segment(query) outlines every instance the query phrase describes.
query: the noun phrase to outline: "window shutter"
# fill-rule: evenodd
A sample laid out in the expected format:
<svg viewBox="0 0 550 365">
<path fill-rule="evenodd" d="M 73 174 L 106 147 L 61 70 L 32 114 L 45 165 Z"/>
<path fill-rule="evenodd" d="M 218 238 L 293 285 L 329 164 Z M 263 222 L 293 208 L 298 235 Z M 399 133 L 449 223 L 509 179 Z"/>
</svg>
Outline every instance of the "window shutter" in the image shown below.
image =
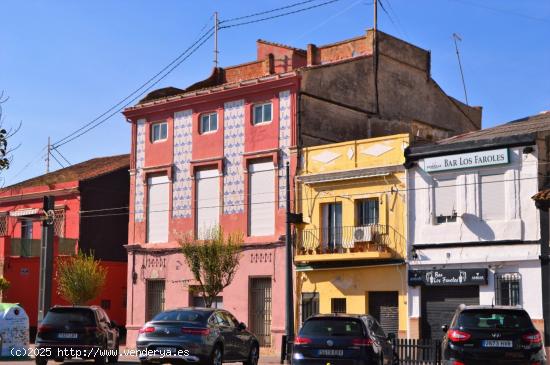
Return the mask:
<svg viewBox="0 0 550 365">
<path fill-rule="evenodd" d="M 255 163 L 249 165 L 249 230 L 250 236 L 265 236 L 274 234 L 275 220 L 275 176 L 274 165 L 272 161 Z"/>
<path fill-rule="evenodd" d="M 167 176 L 156 176 L 148 178 L 147 220 L 147 242 L 152 243 L 168 242 L 169 212 L 169 181 Z"/>
<path fill-rule="evenodd" d="M 497 174 L 495 175 L 484 175 L 480 176 L 481 211 L 481 218 L 484 220 L 503 220 L 505 217 L 505 206 L 506 198 L 505 191 L 504 174 Z"/>
<path fill-rule="evenodd" d="M 219 225 L 220 205 L 219 173 L 217 169 L 210 169 L 208 170 L 199 170 L 196 175 L 196 210 L 197 236 L 200 240 L 206 238 L 210 230 L 215 228 Z"/>
<path fill-rule="evenodd" d="M 435 187 L 435 208 L 434 212 L 436 217 L 439 216 L 453 216 L 453 213 L 457 211 L 456 200 L 456 178 L 451 178 L 449 179 L 436 179 L 434 189 Z"/>
</svg>

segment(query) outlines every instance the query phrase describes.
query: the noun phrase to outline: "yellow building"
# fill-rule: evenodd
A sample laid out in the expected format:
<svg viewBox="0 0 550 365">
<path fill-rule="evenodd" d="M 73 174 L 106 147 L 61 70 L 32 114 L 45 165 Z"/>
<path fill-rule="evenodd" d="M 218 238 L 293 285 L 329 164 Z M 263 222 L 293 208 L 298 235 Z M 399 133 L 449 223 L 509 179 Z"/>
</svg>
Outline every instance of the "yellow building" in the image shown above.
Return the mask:
<svg viewBox="0 0 550 365">
<path fill-rule="evenodd" d="M 297 299 L 296 322 L 300 323 L 311 314 L 340 312 L 351 313 L 369 313 L 379 320 L 386 332 L 405 337 L 407 328 L 406 235 L 406 176 L 404 166 L 404 149 L 409 145 L 409 136 L 404 134 L 305 148 L 302 152 L 303 169 L 297 179 L 297 210 L 303 214 L 303 224 L 298 225 L 295 254 Z"/>
</svg>

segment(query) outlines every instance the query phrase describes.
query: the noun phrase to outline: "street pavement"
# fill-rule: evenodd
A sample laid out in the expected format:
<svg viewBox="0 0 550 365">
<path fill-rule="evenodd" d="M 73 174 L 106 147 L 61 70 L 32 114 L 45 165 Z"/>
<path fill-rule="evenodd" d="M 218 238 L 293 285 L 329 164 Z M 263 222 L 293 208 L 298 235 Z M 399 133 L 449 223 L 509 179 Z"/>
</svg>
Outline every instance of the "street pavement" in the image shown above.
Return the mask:
<svg viewBox="0 0 550 365">
<path fill-rule="evenodd" d="M 278 357 L 274 356 L 261 356 L 260 359 L 259 365 L 266 365 L 279 364 L 280 362 Z M 24 361 L 19 361 L 8 360 L 4 361 L 0 361 L 0 364 L 29 365 L 35 365 L 34 360 Z M 121 358 L 117 364 L 132 365 L 138 365 L 141 363 L 134 358 Z M 88 365 L 93 364 L 93 361 L 86 361 L 70 360 L 65 362 L 62 364 L 79 365 Z M 60 364 L 53 361 L 49 361 L 47 365 Z M 242 364 L 240 363 L 229 363 L 231 365 Z"/>
</svg>

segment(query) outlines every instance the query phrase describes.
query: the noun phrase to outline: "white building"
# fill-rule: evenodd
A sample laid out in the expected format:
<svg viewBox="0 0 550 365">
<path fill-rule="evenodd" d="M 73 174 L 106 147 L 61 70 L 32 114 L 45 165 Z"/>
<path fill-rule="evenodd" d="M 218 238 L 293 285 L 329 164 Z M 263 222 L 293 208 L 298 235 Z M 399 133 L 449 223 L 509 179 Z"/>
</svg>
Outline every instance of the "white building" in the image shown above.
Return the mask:
<svg viewBox="0 0 550 365">
<path fill-rule="evenodd" d="M 532 198 L 546 182 L 548 136 L 550 132 L 550 115 L 546 114 L 447 139 L 432 145 L 412 147 L 407 151 L 409 276 L 408 306 L 409 310 L 409 337 L 441 338 L 441 325 L 449 323 L 458 304 L 507 305 L 519 305 L 527 310 L 536 326 L 543 331 L 543 318 L 540 259 L 540 215 Z"/>
</svg>

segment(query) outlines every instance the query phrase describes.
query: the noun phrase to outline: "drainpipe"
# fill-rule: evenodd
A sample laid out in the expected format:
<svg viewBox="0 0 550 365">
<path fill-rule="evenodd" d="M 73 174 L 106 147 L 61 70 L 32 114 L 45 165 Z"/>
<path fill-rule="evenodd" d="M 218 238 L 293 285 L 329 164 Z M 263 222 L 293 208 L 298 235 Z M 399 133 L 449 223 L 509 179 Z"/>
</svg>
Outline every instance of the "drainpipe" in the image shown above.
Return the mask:
<svg viewBox="0 0 550 365">
<path fill-rule="evenodd" d="M 294 339 L 294 324 L 293 287 L 293 257 L 292 250 L 291 227 L 290 189 L 290 170 L 289 161 L 286 164 L 286 235 L 285 239 L 286 241 L 286 353 L 287 361 L 290 361 L 292 354 L 292 347 Z"/>
<path fill-rule="evenodd" d="M 544 342 L 547 355 L 550 355 L 550 220 L 549 211 L 550 205 L 546 202 L 537 201 L 536 205 L 539 209 L 540 217 L 540 224 L 541 234 L 540 243 L 541 253 L 540 257 L 541 269 L 542 295 L 544 330 Z"/>
</svg>

